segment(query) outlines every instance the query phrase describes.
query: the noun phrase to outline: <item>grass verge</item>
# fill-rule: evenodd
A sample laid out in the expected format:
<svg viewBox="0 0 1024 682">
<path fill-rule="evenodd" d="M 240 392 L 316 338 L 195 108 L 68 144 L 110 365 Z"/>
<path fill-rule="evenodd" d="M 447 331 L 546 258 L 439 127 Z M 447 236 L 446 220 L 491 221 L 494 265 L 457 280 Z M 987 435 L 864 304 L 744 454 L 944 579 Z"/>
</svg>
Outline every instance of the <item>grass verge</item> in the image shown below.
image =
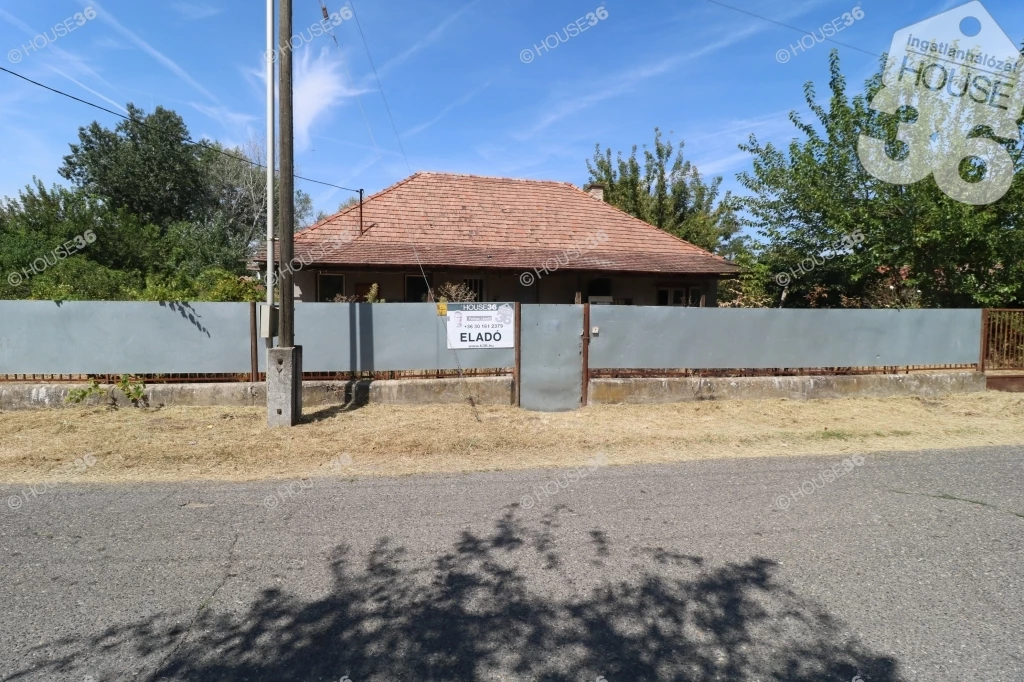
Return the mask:
<svg viewBox="0 0 1024 682">
<path fill-rule="evenodd" d="M 0 417 L 0 482 L 232 480 L 314 477 L 324 475 L 382 475 L 573 466 L 602 451 L 612 464 L 667 462 L 724 457 L 780 456 L 1024 444 L 1024 394 L 990 392 L 956 395 L 934 400 L 911 397 L 820 401 L 727 401 L 638 406 L 596 406 L 569 413 L 534 413 L 503 407 L 432 406 L 370 406 L 346 412 L 327 407 L 307 416 L 308 423 L 294 429 L 268 430 L 263 408 L 69 409 L 3 413 Z M 94 466 L 80 466 L 87 454 L 95 458 Z M 340 455 L 348 465 L 329 466 Z"/>
</svg>

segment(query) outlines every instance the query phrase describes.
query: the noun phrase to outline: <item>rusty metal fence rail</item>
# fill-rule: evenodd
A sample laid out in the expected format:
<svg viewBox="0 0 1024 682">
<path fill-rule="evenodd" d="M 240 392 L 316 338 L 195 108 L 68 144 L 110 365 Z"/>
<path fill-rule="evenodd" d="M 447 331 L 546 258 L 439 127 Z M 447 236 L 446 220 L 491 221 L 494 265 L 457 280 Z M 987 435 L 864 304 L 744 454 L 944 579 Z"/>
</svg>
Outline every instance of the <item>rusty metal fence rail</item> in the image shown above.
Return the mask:
<svg viewBox="0 0 1024 682">
<path fill-rule="evenodd" d="M 1011 371 L 1024 373 L 1024 310 L 1012 309 L 989 309 L 984 311 L 983 323 L 982 362 L 982 371 Z"/>
<path fill-rule="evenodd" d="M 514 367 L 488 369 L 466 368 L 461 373 L 457 370 L 432 370 L 329 372 L 303 372 L 304 381 L 344 381 L 443 378 L 450 377 L 474 377 L 507 376 L 513 373 Z M 253 373 L 189 373 L 167 374 L 131 374 L 135 378 L 150 384 L 261 382 L 267 380 L 263 372 Z M 113 374 L 0 374 L 0 383 L 86 383 L 94 379 L 103 384 L 116 382 L 121 376 Z"/>
</svg>

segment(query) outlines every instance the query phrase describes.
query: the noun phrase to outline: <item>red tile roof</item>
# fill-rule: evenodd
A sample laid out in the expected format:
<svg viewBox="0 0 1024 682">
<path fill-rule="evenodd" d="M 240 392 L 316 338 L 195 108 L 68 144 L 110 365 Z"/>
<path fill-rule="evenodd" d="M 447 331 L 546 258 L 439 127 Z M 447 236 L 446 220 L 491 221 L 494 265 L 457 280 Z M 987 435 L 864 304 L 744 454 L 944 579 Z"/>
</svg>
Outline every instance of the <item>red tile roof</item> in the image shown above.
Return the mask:
<svg viewBox="0 0 1024 682">
<path fill-rule="evenodd" d="M 545 266 L 566 270 L 596 270 L 651 273 L 735 275 L 739 269 L 736 265 L 633 217 L 567 183 L 426 172 L 418 173 L 366 199 L 363 205 L 363 234 L 360 234 L 359 209 L 357 204 L 295 235 L 295 255 L 315 265 L 455 267 L 473 269 L 531 270 Z"/>
</svg>

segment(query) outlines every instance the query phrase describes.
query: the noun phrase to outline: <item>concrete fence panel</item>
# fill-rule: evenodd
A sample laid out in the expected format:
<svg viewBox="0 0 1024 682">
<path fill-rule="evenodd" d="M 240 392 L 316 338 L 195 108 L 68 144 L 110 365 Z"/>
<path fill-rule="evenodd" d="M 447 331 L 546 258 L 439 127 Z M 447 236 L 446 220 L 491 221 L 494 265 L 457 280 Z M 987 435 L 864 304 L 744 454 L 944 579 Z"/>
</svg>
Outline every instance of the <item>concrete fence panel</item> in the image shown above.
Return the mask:
<svg viewBox="0 0 1024 682">
<path fill-rule="evenodd" d="M 250 369 L 250 316 L 248 303 L 102 302 L 0 301 L 0 374 L 248 373 Z"/>
<path fill-rule="evenodd" d="M 295 342 L 303 346 L 303 371 L 308 372 L 421 370 L 448 370 L 476 368 L 511 368 L 515 365 L 514 348 L 455 350 L 447 349 L 445 318 L 438 315 L 436 305 L 432 303 L 373 304 L 361 303 L 302 303 L 295 306 Z M 260 369 L 265 367 L 265 349 L 260 350 Z"/>
<path fill-rule="evenodd" d="M 590 345 L 590 368 L 594 369 L 642 369 L 697 368 L 703 369 L 853 367 L 965 364 L 978 362 L 981 330 L 981 310 L 822 310 L 591 306 L 591 326 L 599 328 Z"/>
</svg>

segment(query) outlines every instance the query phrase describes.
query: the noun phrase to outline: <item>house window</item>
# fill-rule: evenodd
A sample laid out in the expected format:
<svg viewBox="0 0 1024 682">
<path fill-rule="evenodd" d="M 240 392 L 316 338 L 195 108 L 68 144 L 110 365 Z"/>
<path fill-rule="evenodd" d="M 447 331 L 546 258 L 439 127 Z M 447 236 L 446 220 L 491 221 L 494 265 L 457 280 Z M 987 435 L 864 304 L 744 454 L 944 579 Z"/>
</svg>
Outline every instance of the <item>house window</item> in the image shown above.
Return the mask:
<svg viewBox="0 0 1024 682">
<path fill-rule="evenodd" d="M 703 287 L 698 286 L 671 288 L 659 288 L 657 292 L 657 305 L 662 306 L 697 307 L 702 307 Z"/>
<path fill-rule="evenodd" d="M 587 292 L 588 298 L 592 296 L 612 296 L 612 284 L 610 278 L 598 278 L 590 281 L 588 285 Z"/>
<path fill-rule="evenodd" d="M 426 302 L 428 299 L 430 287 L 429 283 L 421 273 L 414 275 L 407 275 L 405 279 L 405 302 Z"/>
<path fill-rule="evenodd" d="M 464 285 L 476 294 L 475 301 L 481 302 L 485 300 L 484 296 L 485 292 L 484 287 L 484 280 L 481 278 L 471 278 L 463 280 Z"/>
<path fill-rule="evenodd" d="M 370 292 L 370 291 L 374 283 L 356 283 L 354 287 L 354 293 L 358 298 L 359 302 L 365 301 L 366 297 Z"/>
<path fill-rule="evenodd" d="M 318 293 L 317 300 L 321 302 L 331 302 L 339 295 L 344 295 L 345 291 L 345 275 L 322 274 L 322 273 L 318 275 Z"/>
</svg>

